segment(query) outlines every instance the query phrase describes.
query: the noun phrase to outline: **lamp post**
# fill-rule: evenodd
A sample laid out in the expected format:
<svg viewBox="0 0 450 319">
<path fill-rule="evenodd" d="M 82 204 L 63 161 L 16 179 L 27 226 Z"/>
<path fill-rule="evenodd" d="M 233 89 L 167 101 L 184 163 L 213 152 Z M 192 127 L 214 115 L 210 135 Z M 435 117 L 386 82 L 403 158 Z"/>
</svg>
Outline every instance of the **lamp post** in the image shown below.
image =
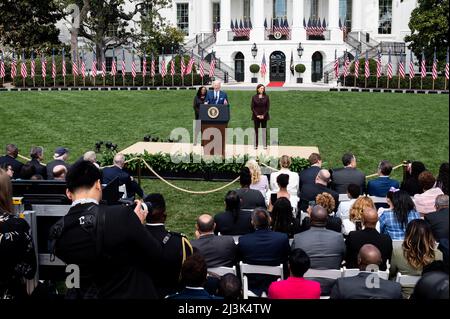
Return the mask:
<svg viewBox="0 0 450 319">
<path fill-rule="evenodd" d="M 302 46 L 301 42 L 300 42 L 297 49 L 298 54 L 299 58 L 301 58 L 303 54 L 304 50 L 304 48 Z"/>
<path fill-rule="evenodd" d="M 258 49 L 256 43 L 254 43 L 251 50 L 252 55 L 254 59 L 256 58 L 258 51 Z"/>
</svg>

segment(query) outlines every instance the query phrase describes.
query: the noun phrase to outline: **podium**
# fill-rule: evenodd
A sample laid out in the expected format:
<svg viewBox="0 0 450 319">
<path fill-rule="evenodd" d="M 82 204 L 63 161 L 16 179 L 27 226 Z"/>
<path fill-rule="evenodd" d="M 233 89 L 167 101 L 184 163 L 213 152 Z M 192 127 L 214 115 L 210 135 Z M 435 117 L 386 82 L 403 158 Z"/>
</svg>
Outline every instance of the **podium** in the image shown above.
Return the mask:
<svg viewBox="0 0 450 319">
<path fill-rule="evenodd" d="M 207 105 L 200 105 L 199 119 L 201 122 L 201 136 L 202 140 L 201 144 L 204 149 L 204 156 L 220 156 L 225 157 L 226 135 L 226 128 L 228 127 L 228 123 L 230 119 L 230 112 L 229 105 Z"/>
</svg>

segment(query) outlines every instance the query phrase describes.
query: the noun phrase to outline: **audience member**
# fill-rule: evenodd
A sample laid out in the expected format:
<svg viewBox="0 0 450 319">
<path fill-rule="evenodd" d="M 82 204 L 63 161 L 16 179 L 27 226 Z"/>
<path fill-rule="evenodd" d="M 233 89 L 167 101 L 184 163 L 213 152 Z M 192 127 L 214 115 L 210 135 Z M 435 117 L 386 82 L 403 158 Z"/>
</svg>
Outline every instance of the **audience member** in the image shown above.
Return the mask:
<svg viewBox="0 0 450 319">
<path fill-rule="evenodd" d="M 154 277 L 154 284 L 160 298 L 163 298 L 178 291 L 182 288 L 180 281 L 181 273 L 181 268 L 186 258 L 193 254 L 193 249 L 191 244 L 185 235 L 167 230 L 165 224 L 167 216 L 166 207 L 166 203 L 164 197 L 160 194 L 149 194 L 144 201 L 151 204 L 151 208 L 146 218 L 146 228 L 149 232 L 162 246 L 162 254 L 161 261 L 158 265 L 159 269 L 155 271 L 158 275 Z"/>
<path fill-rule="evenodd" d="M 316 205 L 318 205 L 326 209 L 328 216 L 326 227 L 327 229 L 335 231 L 341 234 L 342 230 L 342 220 L 334 215 L 334 211 L 335 205 L 334 198 L 328 193 L 321 193 L 323 194 L 318 194 L 315 201 Z M 306 216 L 303 220 L 301 227 L 301 231 L 305 231 L 310 229 L 310 218 Z M 310 214 L 312 207 L 308 207 L 308 211 Z"/>
<path fill-rule="evenodd" d="M 249 168 L 251 175 L 251 182 L 250 189 L 252 189 L 260 191 L 262 195 L 263 195 L 265 199 L 269 190 L 269 185 L 267 176 L 263 175 L 262 175 L 260 166 L 259 165 L 256 161 L 257 160 L 251 159 L 253 160 L 249 160 L 246 164 L 246 167 Z"/>
<path fill-rule="evenodd" d="M 270 230 L 271 219 L 269 213 L 263 208 L 256 208 L 252 214 L 252 223 L 255 229 L 255 232 L 240 237 L 238 245 L 238 254 L 241 261 L 248 264 L 257 265 L 277 266 L 281 264 L 285 265 L 287 261 L 290 249 L 288 235 Z M 277 280 L 271 276 L 262 276 L 249 274 L 249 289 L 259 296 L 264 291 L 266 291 L 271 282 Z"/>
<path fill-rule="evenodd" d="M 92 162 L 97 168 L 100 168 L 99 163 L 98 165 L 97 160 L 96 153 L 93 151 L 87 151 L 83 156 L 83 160 Z"/>
<path fill-rule="evenodd" d="M 182 282 L 185 288 L 180 292 L 173 295 L 167 297 L 167 299 L 178 300 L 197 300 L 218 299 L 222 299 L 222 298 L 211 295 L 204 289 L 205 284 L 207 280 L 207 265 L 205 259 L 199 254 L 196 253 L 191 256 L 187 258 L 182 267 Z"/>
<path fill-rule="evenodd" d="M 22 279 L 33 279 L 37 268 L 35 250 L 28 223 L 23 219 L 19 218 L 14 215 L 12 201 L 12 188 L 10 176 L 6 174 L 5 170 L 0 169 L 0 265 L 0 297 L 8 299 L 21 299 L 27 296 L 26 288 Z"/>
<path fill-rule="evenodd" d="M 122 206 L 99 206 L 98 204 L 102 197 L 102 189 L 100 181 L 101 173 L 90 161 L 78 161 L 70 168 L 66 177 L 68 197 L 72 200 L 72 206 L 67 215 L 52 227 L 51 236 L 54 255 L 67 264 L 77 264 L 80 268 L 80 288 L 68 289 L 68 298 L 134 299 L 158 298 L 154 285 L 152 277 L 156 276 L 162 256 L 162 246 L 143 226 L 148 211 L 144 210 L 138 200 L 133 213 L 133 208 Z"/>
<path fill-rule="evenodd" d="M 414 201 L 417 211 L 423 215 L 430 213 L 435 211 L 435 201 L 437 196 L 444 194 L 441 189 L 435 186 L 436 180 L 431 172 L 427 171 L 423 171 L 418 177 L 419 183 L 424 193 L 414 195 Z"/>
<path fill-rule="evenodd" d="M 32 176 L 36 174 L 36 167 L 28 163 L 22 166 L 20 174 L 20 179 L 23 180 L 30 180 Z"/>
<path fill-rule="evenodd" d="M 400 189 L 405 191 L 411 196 L 422 193 L 423 189 L 419 183 L 418 178 L 421 173 L 426 170 L 425 166 L 422 162 L 414 161 L 415 162 L 409 163 L 404 171 L 403 178 Z"/>
<path fill-rule="evenodd" d="M 47 179 L 52 180 L 54 179 L 53 171 L 55 167 L 61 165 L 65 166 L 67 170 L 68 170 L 70 166 L 67 162 L 67 161 L 69 154 L 69 150 L 66 148 L 62 147 L 58 147 L 55 151 L 54 156 L 53 155 L 54 160 L 48 163 L 46 167 L 47 173 Z"/>
<path fill-rule="evenodd" d="M 411 296 L 410 299 L 421 300 L 428 300 L 449 299 L 449 276 L 448 272 L 438 271 L 433 271 L 422 275 L 421 279 L 417 283 Z"/>
<path fill-rule="evenodd" d="M 412 220 L 420 218 L 420 214 L 415 210 L 414 202 L 413 201 L 406 191 L 399 190 L 393 193 L 392 198 L 393 209 L 384 211 L 379 218 L 380 226 L 380 233 L 384 234 L 388 234 L 392 240 L 403 240 L 407 224 Z"/>
<path fill-rule="evenodd" d="M 343 234 L 348 235 L 352 231 L 359 230 L 363 229 L 362 228 L 363 213 L 366 208 L 376 209 L 375 205 L 372 199 L 368 196 L 364 196 L 358 198 L 351 207 L 349 213 L 349 219 L 343 219 Z M 377 230 L 379 230 L 379 224 L 377 224 Z"/>
<path fill-rule="evenodd" d="M 23 164 L 19 161 L 17 159 L 19 152 L 19 151 L 16 145 L 12 144 L 8 144 L 7 146 L 6 144 L 6 155 L 0 157 L 0 167 L 7 168 L 7 165 L 11 165 L 11 166 L 13 173 L 12 179 L 18 179 L 20 176 L 21 169 Z"/>
<path fill-rule="evenodd" d="M 424 220 L 418 219 L 410 222 L 407 227 L 406 230 L 405 238 L 401 246 L 397 246 L 393 249 L 390 271 L 390 277 L 394 279 L 399 272 L 404 275 L 420 276 L 424 267 L 430 264 L 434 261 L 443 259 L 442 252 L 438 249 L 430 227 Z M 403 286 L 402 291 L 404 298 L 408 299 L 413 290 L 413 286 Z"/>
<path fill-rule="evenodd" d="M 298 196 L 299 186 L 299 174 L 290 170 L 291 162 L 292 164 L 292 160 L 288 155 L 284 155 L 279 159 L 280 170 L 271 174 L 270 177 L 270 187 L 271 191 L 275 193 L 279 191 L 279 187 L 277 183 L 277 177 L 281 174 L 285 174 L 289 175 L 289 183 L 287 189 L 291 196 L 291 197 L 295 198 Z"/>
<path fill-rule="evenodd" d="M 448 162 L 440 164 L 439 173 L 437 178 L 436 187 L 438 187 L 442 190 L 444 194 L 449 195 L 449 191 L 448 187 L 449 181 L 449 164 Z"/>
<path fill-rule="evenodd" d="M 241 209 L 254 209 L 257 207 L 265 207 L 265 199 L 259 190 L 250 189 L 251 181 L 251 175 L 250 170 L 245 166 L 240 173 L 240 182 L 241 188 L 236 191 L 241 200 Z"/>
<path fill-rule="evenodd" d="M 276 193 L 272 193 L 269 199 L 269 206 L 268 210 L 272 212 L 273 206 L 278 199 L 283 198 L 288 199 L 291 204 L 292 209 L 296 208 L 298 204 L 298 198 L 296 197 L 291 197 L 291 195 L 288 191 L 287 189 L 289 182 L 289 175 L 285 174 L 281 174 L 277 176 L 277 183 L 279 187 L 279 191 Z"/>
<path fill-rule="evenodd" d="M 314 281 L 304 279 L 303 277 L 310 267 L 311 264 L 310 259 L 306 253 L 301 249 L 294 249 L 291 253 L 289 259 L 289 267 L 290 275 L 287 280 L 273 282 L 268 289 L 268 298 L 271 299 L 320 299 L 321 292 L 319 283 Z"/>
<path fill-rule="evenodd" d="M 373 267 L 382 263 L 382 257 L 378 248 L 371 244 L 367 244 L 360 248 L 358 256 L 358 263 L 360 272 L 357 276 L 340 278 L 336 282 L 331 293 L 330 299 L 402 299 L 401 288 L 400 284 L 395 282 L 383 279 L 374 274 L 370 271 Z"/>
<path fill-rule="evenodd" d="M 444 194 L 437 196 L 435 202 L 435 212 L 431 213 L 425 215 L 424 219 L 430 226 L 434 237 L 438 242 L 442 239 L 449 239 L 449 196 Z"/>
<path fill-rule="evenodd" d="M 43 176 L 38 174 L 33 175 L 30 179 L 31 180 L 44 180 Z"/>
<path fill-rule="evenodd" d="M 390 188 L 393 187 L 399 189 L 400 185 L 398 181 L 390 178 L 390 175 L 393 169 L 392 165 L 388 160 L 384 160 L 379 163 L 378 168 L 378 178 L 371 180 L 367 183 L 367 191 L 368 195 L 372 196 L 381 197 L 385 197 Z"/>
<path fill-rule="evenodd" d="M 322 167 L 322 159 L 319 153 L 313 153 L 309 156 L 308 160 L 310 167 L 301 171 L 299 175 L 299 190 L 301 191 L 304 185 L 311 184 L 315 184 L 317 175 L 321 169 Z"/>
<path fill-rule="evenodd" d="M 45 179 L 47 178 L 47 171 L 46 166 L 43 165 L 42 162 L 44 159 L 43 148 L 41 147 L 32 147 L 30 153 L 31 160 L 26 164 L 30 164 L 35 167 L 35 174 L 40 175 Z"/>
<path fill-rule="evenodd" d="M 291 203 L 287 198 L 283 197 L 277 199 L 275 203 L 271 212 L 272 226 L 273 231 L 287 234 L 289 238 L 293 238 L 295 234 L 300 232 L 300 227 L 298 219 L 294 218 Z"/>
<path fill-rule="evenodd" d="M 360 192 L 361 194 L 365 193 L 365 182 L 366 184 L 365 174 L 356 168 L 357 166 L 357 161 L 355 156 L 351 153 L 345 153 L 342 158 L 343 168 L 335 169 L 332 172 L 332 188 L 339 194 L 347 194 L 347 189 L 349 184 L 355 184 L 360 186 Z"/>
<path fill-rule="evenodd" d="M 387 261 L 391 259 L 392 251 L 393 247 L 391 238 L 387 235 L 381 234 L 377 231 L 376 226 L 378 223 L 378 212 L 373 208 L 365 208 L 363 214 L 363 229 L 350 232 L 345 242 L 346 244 L 346 249 L 345 266 L 349 269 L 358 267 L 357 258 L 358 254 L 362 246 L 366 244 L 371 244 L 378 248 L 382 257 L 382 262 L 379 266 L 382 271 L 387 270 Z"/>
<path fill-rule="evenodd" d="M 119 153 L 114 156 L 113 162 L 114 166 L 110 167 L 103 168 L 103 173 L 102 184 L 108 184 L 116 178 L 120 179 L 118 184 L 126 186 L 127 198 L 133 198 L 136 194 L 140 196 L 138 197 L 145 198 L 144 192 L 138 184 L 133 178 L 133 177 L 124 170 L 125 162 L 125 155 Z"/>
<path fill-rule="evenodd" d="M 339 202 L 339 194 L 333 190 L 327 187 L 327 186 L 331 179 L 331 173 L 327 170 L 323 169 L 319 171 L 316 177 L 315 184 L 305 184 L 302 189 L 300 193 L 299 211 L 305 212 L 308 208 L 310 206 L 310 202 L 312 202 L 316 200 L 317 195 L 324 193 L 329 193 L 333 197 L 335 202 L 335 207 Z"/>
<path fill-rule="evenodd" d="M 242 293 L 242 286 L 240 280 L 236 275 L 229 273 L 222 276 L 219 283 L 218 294 L 218 296 L 222 297 L 227 301 L 235 301 L 241 299 Z"/>
<path fill-rule="evenodd" d="M 59 181 L 65 181 L 66 176 L 67 172 L 67 168 L 63 165 L 58 165 L 53 168 L 53 179 Z"/>
<path fill-rule="evenodd" d="M 214 234 L 215 224 L 214 219 L 211 215 L 205 214 L 198 217 L 196 224 L 196 233 L 195 231 L 196 240 L 192 240 L 192 245 L 205 259 L 208 268 L 221 267 L 232 267 L 236 261 L 236 254 L 237 250 L 236 245 L 232 236 L 218 236 Z"/>
<path fill-rule="evenodd" d="M 359 186 L 355 184 L 349 184 L 347 188 L 347 195 L 349 199 L 349 200 L 340 202 L 336 215 L 337 217 L 343 219 L 341 220 L 348 219 L 349 219 L 349 212 L 351 207 L 354 203 L 359 197 L 361 195 Z"/>
<path fill-rule="evenodd" d="M 11 179 L 13 179 L 14 175 L 14 170 L 11 164 L 5 163 L 4 163 L 0 165 L 0 169 L 4 170 L 7 176 Z"/>
<path fill-rule="evenodd" d="M 251 223 L 251 211 L 248 210 L 246 211 L 241 210 L 241 200 L 239 196 L 236 191 L 232 190 L 226 194 L 225 201 L 226 206 L 225 211 L 214 216 L 214 220 L 216 224 L 215 231 L 216 234 L 227 235 L 235 236 L 242 235 L 253 232 L 254 229 Z"/>
</svg>

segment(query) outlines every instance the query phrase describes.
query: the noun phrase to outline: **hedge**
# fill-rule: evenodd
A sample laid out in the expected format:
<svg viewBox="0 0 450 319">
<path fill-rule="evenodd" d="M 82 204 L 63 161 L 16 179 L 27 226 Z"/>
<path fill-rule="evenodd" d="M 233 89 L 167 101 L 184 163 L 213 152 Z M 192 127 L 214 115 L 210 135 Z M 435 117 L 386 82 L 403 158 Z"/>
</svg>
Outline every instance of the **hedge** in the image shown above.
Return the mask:
<svg viewBox="0 0 450 319">
<path fill-rule="evenodd" d="M 435 82 L 434 90 L 444 90 L 445 86 L 445 77 L 438 77 Z M 423 90 L 432 90 L 432 80 L 431 75 L 423 79 Z M 420 82 L 421 82 L 420 75 L 412 79 L 411 88 L 414 89 L 421 89 Z M 398 89 L 398 76 L 394 76 L 389 82 L 389 89 Z M 372 76 L 367 79 L 367 88 L 376 88 L 376 76 Z M 409 89 L 409 79 L 408 74 L 405 79 L 401 79 L 400 84 L 400 89 Z M 387 76 L 381 76 L 379 80 L 378 88 L 387 88 Z M 354 87 L 354 75 L 346 76 L 345 82 L 345 86 Z M 356 86 L 360 88 L 365 88 L 365 80 L 364 76 L 360 76 L 356 82 Z M 343 83 L 344 79 L 342 75 L 340 79 L 341 83 Z M 447 84 L 447 90 L 448 88 L 448 82 Z"/>
</svg>

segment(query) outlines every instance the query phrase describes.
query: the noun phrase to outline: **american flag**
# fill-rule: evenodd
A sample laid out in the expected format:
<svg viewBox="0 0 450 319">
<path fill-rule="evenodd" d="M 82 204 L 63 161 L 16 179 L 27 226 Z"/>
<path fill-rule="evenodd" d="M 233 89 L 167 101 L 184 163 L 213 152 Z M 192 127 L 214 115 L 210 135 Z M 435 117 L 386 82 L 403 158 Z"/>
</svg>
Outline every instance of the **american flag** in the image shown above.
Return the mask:
<svg viewBox="0 0 450 319">
<path fill-rule="evenodd" d="M 106 66 L 106 61 L 105 57 L 102 61 L 102 78 L 105 78 L 106 76 L 107 71 Z"/>
<path fill-rule="evenodd" d="M 261 66 L 261 70 L 260 71 L 263 78 L 265 78 L 267 71 L 267 65 L 265 56 L 265 52 L 263 55 Z"/>
<path fill-rule="evenodd" d="M 134 53 L 133 51 L 132 58 L 132 68 L 131 66 L 132 70 L 131 71 L 133 79 L 136 78 L 137 72 L 136 68 L 136 64 L 134 54 Z"/>
<path fill-rule="evenodd" d="M 380 78 L 382 74 L 382 56 L 380 51 L 378 49 L 377 58 L 377 78 Z"/>
<path fill-rule="evenodd" d="M 154 78 L 156 74 L 156 62 L 153 54 L 152 52 L 151 65 L 151 77 Z"/>
<path fill-rule="evenodd" d="M 211 58 L 209 73 L 209 77 L 212 78 L 215 76 L 215 71 L 216 61 L 214 53 L 212 53 Z"/>
<path fill-rule="evenodd" d="M 15 55 L 15 52 L 13 52 L 12 62 L 11 67 L 11 78 L 14 79 L 17 75 L 17 63 Z"/>
<path fill-rule="evenodd" d="M 392 79 L 393 75 L 393 67 L 391 57 L 391 50 L 389 47 L 388 60 L 387 73 L 388 79 Z"/>
<path fill-rule="evenodd" d="M 409 72 L 409 78 L 412 79 L 415 77 L 415 73 L 414 60 L 413 53 L 414 52 L 410 51 L 410 55 Z"/>
<path fill-rule="evenodd" d="M 144 50 L 143 56 L 142 71 L 142 75 L 145 79 L 145 77 L 147 73 L 147 62 L 146 53 Z"/>
<path fill-rule="evenodd" d="M 4 79 L 5 75 L 5 66 L 3 54 L 3 50 L 1 53 L 0 66 L 0 78 Z"/>
<path fill-rule="evenodd" d="M 195 62 L 193 54 L 193 50 L 191 53 L 190 59 L 187 66 L 186 71 L 187 76 L 188 74 L 192 73 L 194 64 Z"/>
<path fill-rule="evenodd" d="M 399 75 L 401 79 L 404 79 L 406 75 L 405 69 L 405 65 L 403 59 L 403 52 L 401 52 L 399 66 Z"/>
<path fill-rule="evenodd" d="M 446 62 L 445 69 L 445 77 L 448 81 L 449 79 L 449 72 L 450 74 L 449 65 L 449 48 L 447 48 Z"/>
<path fill-rule="evenodd" d="M 368 51 L 366 51 L 365 62 L 365 77 L 366 79 L 370 77 L 370 63 Z"/>
<path fill-rule="evenodd" d="M 346 77 L 349 75 L 349 69 L 350 63 L 349 56 L 347 51 L 345 51 L 344 58 L 345 56 L 344 65 L 343 76 Z"/>
<path fill-rule="evenodd" d="M 125 51 L 126 50 L 122 49 L 122 56 L 121 71 L 122 77 L 125 78 L 126 72 L 126 66 L 125 55 Z"/>
<path fill-rule="evenodd" d="M 163 78 L 166 76 L 167 72 L 166 65 L 165 56 L 163 55 L 161 63 L 161 67 L 160 72 Z M 164 50 L 163 53 L 164 55 Z"/>
<path fill-rule="evenodd" d="M 359 70 L 360 64 L 359 57 L 359 53 L 357 50 L 356 53 L 354 67 L 354 74 L 356 78 L 359 78 Z"/>
<path fill-rule="evenodd" d="M 81 74 L 84 79 L 86 76 L 86 66 L 84 54 L 83 52 L 80 57 L 81 63 Z"/>
<path fill-rule="evenodd" d="M 205 74 L 204 62 L 204 58 L 203 53 L 202 51 L 202 56 L 200 61 L 199 70 L 200 76 L 203 78 Z"/>
<path fill-rule="evenodd" d="M 65 77 L 67 72 L 66 67 L 65 55 L 65 51 L 63 47 L 62 52 L 62 76 Z M 33 64 L 33 61 L 32 62 Z"/>
<path fill-rule="evenodd" d="M 21 68 L 21 74 L 22 78 L 26 78 L 28 76 L 27 72 L 27 68 L 25 58 L 25 54 L 23 49 L 22 55 Z"/>
<path fill-rule="evenodd" d="M 92 76 L 95 77 L 97 76 L 97 59 L 95 50 L 93 51 L 92 68 Z"/>
<path fill-rule="evenodd" d="M 72 59 L 72 73 L 74 76 L 78 76 L 78 66 L 76 56 L 76 52 L 74 49 Z"/>
<path fill-rule="evenodd" d="M 55 79 L 56 77 L 57 70 L 56 69 L 56 65 L 54 53 L 54 49 L 52 49 L 52 79 Z"/>
<path fill-rule="evenodd" d="M 175 58 L 172 53 L 172 59 L 170 63 L 171 64 L 170 71 L 171 76 L 174 76 L 176 72 L 175 67 Z"/>
<path fill-rule="evenodd" d="M 424 78 L 426 77 L 426 60 L 424 52 L 422 50 L 422 54 L 421 69 L 421 77 Z"/>
<path fill-rule="evenodd" d="M 186 67 L 184 59 L 184 56 L 182 55 L 180 55 L 180 66 L 181 76 L 184 76 L 186 72 Z"/>
<path fill-rule="evenodd" d="M 42 70 L 41 75 L 42 73 L 42 78 L 46 78 L 46 72 L 47 62 L 46 58 L 44 54 L 42 54 L 41 59 L 41 68 Z"/>
<path fill-rule="evenodd" d="M 437 65 L 437 56 L 436 49 L 435 47 L 433 59 L 432 74 L 432 79 L 435 80 L 436 80 L 438 76 Z"/>
<path fill-rule="evenodd" d="M 111 69 L 111 74 L 112 76 L 116 76 L 117 72 L 117 64 L 115 54 L 115 50 L 113 50 L 112 64 Z"/>
<path fill-rule="evenodd" d="M 334 67 L 335 77 L 338 78 L 339 78 L 339 59 L 337 55 L 337 50 L 335 50 L 335 60 Z"/>
</svg>

